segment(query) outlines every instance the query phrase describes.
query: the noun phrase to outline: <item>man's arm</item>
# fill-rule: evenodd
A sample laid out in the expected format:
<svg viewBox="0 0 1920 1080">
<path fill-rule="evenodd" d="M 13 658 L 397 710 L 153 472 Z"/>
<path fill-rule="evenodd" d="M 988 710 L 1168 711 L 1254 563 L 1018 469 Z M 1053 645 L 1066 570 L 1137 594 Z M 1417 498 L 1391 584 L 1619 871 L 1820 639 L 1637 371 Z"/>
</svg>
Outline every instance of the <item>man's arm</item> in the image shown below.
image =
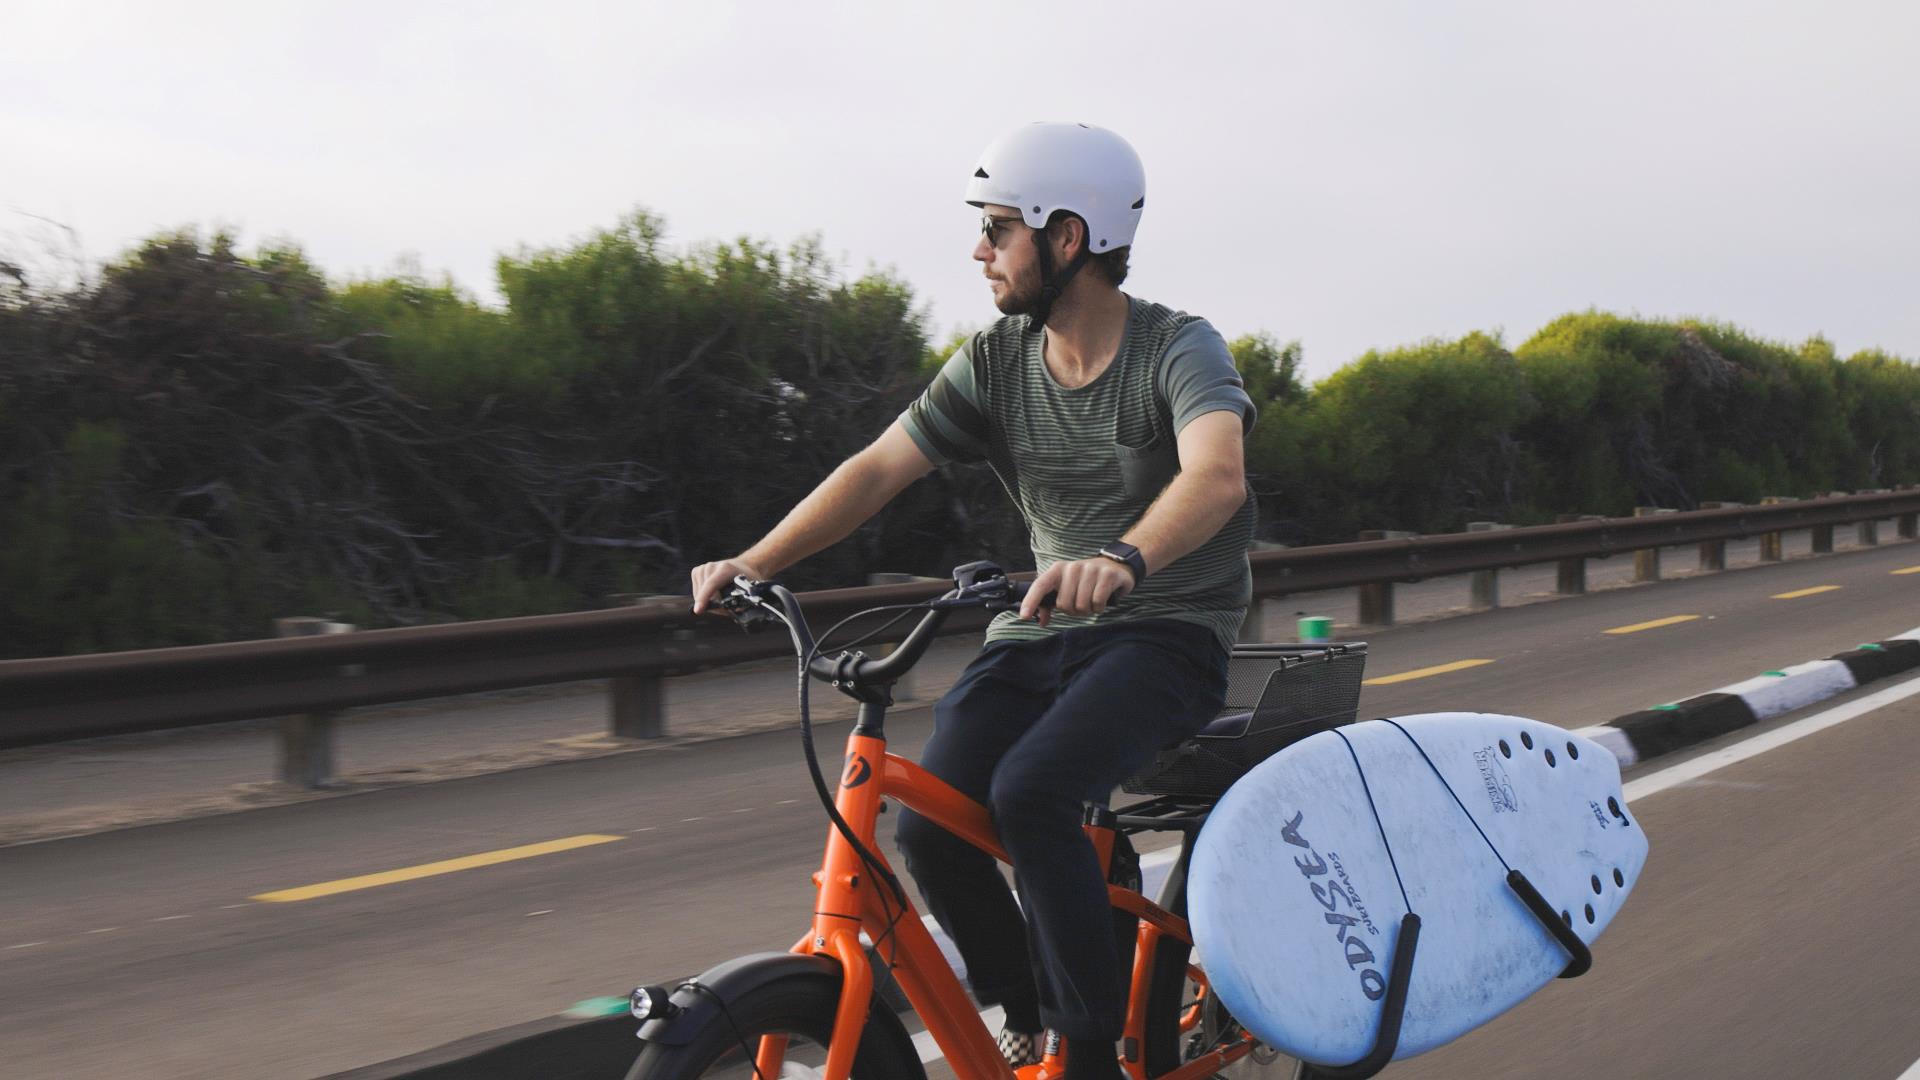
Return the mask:
<svg viewBox="0 0 1920 1080">
<path fill-rule="evenodd" d="M 1119 539 L 1138 548 L 1150 575 L 1199 547 L 1219 531 L 1246 500 L 1242 413 L 1230 410 L 1218 410 L 1199 415 L 1182 427 L 1176 439 L 1181 470 L 1136 523 Z M 1052 564 L 1035 582 L 1020 610 L 1021 619 L 1037 615 L 1043 626 L 1050 616 L 1039 605 L 1041 596 L 1056 593 L 1056 609 L 1073 615 L 1102 612 L 1114 595 L 1135 585 L 1131 569 L 1111 559 L 1099 557 Z"/>
<path fill-rule="evenodd" d="M 739 574 L 765 579 L 850 535 L 900 492 L 935 466 L 897 420 L 875 441 L 840 465 L 758 542 L 736 558 L 696 566 L 692 572 L 693 610 L 698 613 Z"/>
<path fill-rule="evenodd" d="M 1218 410 L 1197 416 L 1180 430 L 1176 441 L 1181 470 L 1133 527 L 1120 539 L 1139 548 L 1149 573 L 1159 570 L 1201 546 L 1226 524 L 1247 498 L 1244 464 L 1243 418 L 1239 412 Z"/>
</svg>

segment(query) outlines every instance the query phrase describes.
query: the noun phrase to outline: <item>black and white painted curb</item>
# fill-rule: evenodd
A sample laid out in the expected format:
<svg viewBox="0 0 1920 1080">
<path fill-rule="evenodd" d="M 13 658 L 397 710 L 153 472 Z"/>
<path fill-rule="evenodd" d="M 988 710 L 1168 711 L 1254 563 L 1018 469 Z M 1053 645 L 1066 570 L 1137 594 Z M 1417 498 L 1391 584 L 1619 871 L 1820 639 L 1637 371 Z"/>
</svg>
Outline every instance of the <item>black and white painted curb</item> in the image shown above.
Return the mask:
<svg viewBox="0 0 1920 1080">
<path fill-rule="evenodd" d="M 1622 769 L 1723 735 L 1920 666 L 1920 627 L 1889 639 L 1865 644 L 1831 657 L 1772 671 L 1692 698 L 1632 713 L 1576 732 L 1613 752 Z M 609 997 L 582 1002 L 566 1014 L 475 1037 L 402 1059 L 324 1078 L 328 1080 L 421 1080 L 475 1076 L 584 1080 L 615 1075 L 635 1056 L 634 1023 L 626 1014 L 626 999 Z M 1168 873 L 1176 851 L 1162 850 L 1142 857 L 1143 892 L 1153 896 Z M 928 924 L 948 961 L 964 974 L 964 966 L 952 944 L 928 918 Z M 923 1045 L 923 1058 L 937 1052 Z"/>
<path fill-rule="evenodd" d="M 1608 724 L 1580 729 L 1575 732 L 1603 746 L 1616 756 L 1622 768 L 1699 743 L 1852 690 L 1867 683 L 1920 667 L 1920 627 L 1887 640 L 1865 644 L 1833 656 L 1769 672 L 1683 701 L 1646 709 L 1617 718 Z"/>
</svg>

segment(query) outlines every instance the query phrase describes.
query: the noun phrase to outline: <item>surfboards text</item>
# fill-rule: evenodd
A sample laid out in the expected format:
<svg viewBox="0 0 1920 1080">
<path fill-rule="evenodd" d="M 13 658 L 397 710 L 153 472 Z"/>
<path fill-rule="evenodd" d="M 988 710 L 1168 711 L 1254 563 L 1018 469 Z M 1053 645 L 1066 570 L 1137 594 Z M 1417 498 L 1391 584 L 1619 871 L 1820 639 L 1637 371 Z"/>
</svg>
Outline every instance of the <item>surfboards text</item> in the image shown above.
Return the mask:
<svg viewBox="0 0 1920 1080">
<path fill-rule="evenodd" d="M 1305 813 L 1297 812 L 1282 830 L 1282 839 L 1289 844 L 1306 849 L 1306 857 L 1295 856 L 1295 865 L 1309 882 L 1312 895 L 1326 910 L 1324 920 L 1336 929 L 1336 940 L 1342 944 L 1344 958 L 1350 969 L 1358 971 L 1362 992 L 1369 1000 L 1376 1001 L 1384 996 L 1387 988 L 1386 981 L 1377 969 L 1369 966 L 1375 962 L 1375 955 L 1365 940 L 1357 935 L 1350 935 L 1348 931 L 1368 917 L 1356 894 L 1352 892 L 1350 880 L 1335 855 L 1333 864 L 1343 883 L 1312 881 L 1329 873 L 1329 864 L 1299 832 Z M 1359 918 L 1336 910 L 1343 899 L 1359 913 Z M 1377 934 L 1369 918 L 1365 924 L 1367 931 Z"/>
<path fill-rule="evenodd" d="M 1517 798 L 1510 780 L 1504 769 L 1493 756 L 1493 748 L 1489 746 L 1477 751 L 1473 755 L 1483 780 L 1483 784 L 1495 813 L 1517 811 Z"/>
</svg>

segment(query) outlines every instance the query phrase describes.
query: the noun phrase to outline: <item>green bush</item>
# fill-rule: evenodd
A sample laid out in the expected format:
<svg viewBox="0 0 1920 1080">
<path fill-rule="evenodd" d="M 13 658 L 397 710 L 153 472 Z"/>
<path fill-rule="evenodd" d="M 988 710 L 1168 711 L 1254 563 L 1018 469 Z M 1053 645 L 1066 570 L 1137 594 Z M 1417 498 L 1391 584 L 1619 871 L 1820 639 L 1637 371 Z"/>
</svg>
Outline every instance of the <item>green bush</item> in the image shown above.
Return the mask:
<svg viewBox="0 0 1920 1080">
<path fill-rule="evenodd" d="M 824 475 L 888 426 L 966 334 L 934 344 L 910 286 L 888 273 L 843 276 L 812 238 L 783 248 L 752 239 L 669 251 L 659 219 L 641 211 L 569 245 L 517 251 L 497 261 L 502 310 L 411 271 L 335 286 L 294 246 L 242 253 L 229 235 L 161 234 L 72 288 L 40 289 L 0 258 L 0 656 L 26 656 L 266 636 L 276 615 L 330 615 L 365 627 L 597 607 L 609 593 L 684 591 L 689 566 L 744 550 Z M 1246 450 L 1264 538 L 1299 543 L 1352 540 L 1359 529 L 1457 530 L 1475 518 L 1529 524 L 1563 513 L 1597 513 L 1920 482 L 1920 366 L 1878 351 L 1840 359 L 1822 338 L 1789 348 L 1707 320 L 1648 320 L 1590 311 L 1559 317 L 1513 350 L 1486 333 L 1367 354 L 1311 387 L 1301 376 L 1301 346 L 1261 332 L 1228 345 L 1260 415 Z M 784 575 L 797 588 L 858 584 L 871 569 L 934 574 L 983 553 L 1026 566 L 1021 522 L 982 467 L 938 469 L 850 540 Z"/>
</svg>

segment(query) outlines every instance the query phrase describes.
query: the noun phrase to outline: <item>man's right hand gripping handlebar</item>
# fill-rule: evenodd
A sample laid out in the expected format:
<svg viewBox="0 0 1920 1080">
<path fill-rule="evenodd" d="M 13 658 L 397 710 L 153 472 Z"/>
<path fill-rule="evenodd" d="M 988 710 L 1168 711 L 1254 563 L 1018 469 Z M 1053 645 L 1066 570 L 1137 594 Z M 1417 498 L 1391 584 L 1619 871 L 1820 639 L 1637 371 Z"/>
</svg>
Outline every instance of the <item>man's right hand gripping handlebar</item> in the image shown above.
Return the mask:
<svg viewBox="0 0 1920 1080">
<path fill-rule="evenodd" d="M 765 579 L 766 575 L 741 559 L 735 558 L 698 565 L 691 572 L 691 581 L 693 602 L 692 611 L 696 614 L 704 613 L 713 599 L 732 585 L 737 577 L 745 577 L 756 581 Z"/>
</svg>

